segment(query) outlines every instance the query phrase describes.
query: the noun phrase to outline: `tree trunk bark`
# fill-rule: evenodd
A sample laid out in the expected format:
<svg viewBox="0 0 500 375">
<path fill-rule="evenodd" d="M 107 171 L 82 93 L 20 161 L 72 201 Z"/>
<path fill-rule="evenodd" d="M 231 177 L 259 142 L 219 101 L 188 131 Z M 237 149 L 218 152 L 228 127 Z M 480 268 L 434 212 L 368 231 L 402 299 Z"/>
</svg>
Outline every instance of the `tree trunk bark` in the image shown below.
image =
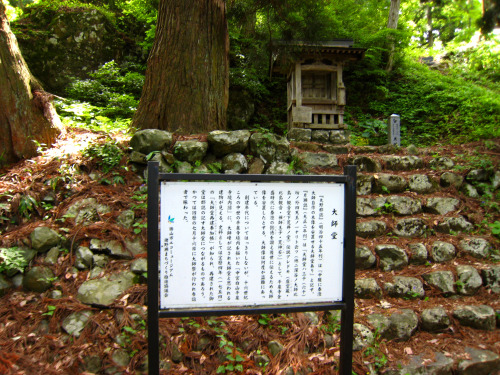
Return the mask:
<svg viewBox="0 0 500 375">
<path fill-rule="evenodd" d="M 51 95 L 43 91 L 42 87 L 31 74 L 20 52 L 17 41 L 10 28 L 5 12 L 5 7 L 2 0 L 0 0 L 0 166 L 15 162 L 21 159 L 31 157 L 37 154 L 37 143 L 49 146 L 54 142 L 61 129 L 59 119 L 51 102 Z"/>
<path fill-rule="evenodd" d="M 399 18 L 400 4 L 400 0 L 391 0 L 391 4 L 389 14 L 387 27 L 391 29 L 397 29 L 398 22 Z M 392 71 L 394 62 L 395 48 L 395 42 L 393 37 L 391 37 L 390 40 L 389 52 L 389 56 L 388 61 L 386 67 L 386 71 L 388 72 Z"/>
<path fill-rule="evenodd" d="M 434 44 L 433 26 L 432 11 L 432 5 L 428 4 L 426 9 L 427 15 L 427 23 L 428 35 L 427 39 L 428 43 L 428 48 L 432 48 Z"/>
<path fill-rule="evenodd" d="M 228 73 L 228 59 L 229 43 L 225 4 L 224 0 L 160 0 L 157 27 L 154 43 L 149 57 L 144 86 L 139 105 L 131 126 L 141 129 L 159 129 L 186 134 L 226 128 L 226 114 L 229 84 Z"/>
</svg>

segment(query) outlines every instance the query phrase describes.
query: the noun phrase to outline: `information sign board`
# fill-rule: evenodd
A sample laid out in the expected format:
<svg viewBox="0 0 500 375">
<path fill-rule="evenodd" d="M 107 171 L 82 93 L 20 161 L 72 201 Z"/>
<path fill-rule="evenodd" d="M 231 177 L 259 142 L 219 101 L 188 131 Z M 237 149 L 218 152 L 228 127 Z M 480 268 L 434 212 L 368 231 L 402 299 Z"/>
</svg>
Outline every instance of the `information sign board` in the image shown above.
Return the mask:
<svg viewBox="0 0 500 375">
<path fill-rule="evenodd" d="M 247 306 L 342 301 L 344 232 L 344 184 L 336 183 L 200 182 L 163 181 L 160 186 L 160 308 L 178 308 Z"/>
</svg>

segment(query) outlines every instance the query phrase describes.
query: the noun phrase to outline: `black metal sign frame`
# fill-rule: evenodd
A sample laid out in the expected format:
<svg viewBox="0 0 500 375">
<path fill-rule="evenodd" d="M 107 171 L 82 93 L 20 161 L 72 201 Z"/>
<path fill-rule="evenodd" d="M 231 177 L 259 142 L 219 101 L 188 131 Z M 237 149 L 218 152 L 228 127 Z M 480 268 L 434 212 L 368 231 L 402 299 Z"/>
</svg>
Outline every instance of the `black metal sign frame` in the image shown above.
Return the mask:
<svg viewBox="0 0 500 375">
<path fill-rule="evenodd" d="M 148 313 L 148 366 L 150 375 L 159 375 L 160 368 L 159 343 L 159 318 L 235 315 L 244 315 L 314 311 L 341 310 L 341 323 L 339 375 L 352 375 L 352 355 L 354 312 L 355 249 L 356 203 L 356 166 L 348 166 L 344 167 L 344 175 L 243 175 L 185 174 L 159 173 L 159 162 L 148 162 L 148 205 L 147 222 L 148 275 L 147 279 L 148 287 L 147 297 Z M 342 301 L 329 303 L 315 303 L 254 307 L 222 308 L 203 308 L 184 310 L 160 310 L 159 305 L 159 263 L 160 249 L 159 226 L 159 193 L 160 181 L 216 181 L 280 182 L 327 182 L 344 184 L 344 239 Z"/>
</svg>

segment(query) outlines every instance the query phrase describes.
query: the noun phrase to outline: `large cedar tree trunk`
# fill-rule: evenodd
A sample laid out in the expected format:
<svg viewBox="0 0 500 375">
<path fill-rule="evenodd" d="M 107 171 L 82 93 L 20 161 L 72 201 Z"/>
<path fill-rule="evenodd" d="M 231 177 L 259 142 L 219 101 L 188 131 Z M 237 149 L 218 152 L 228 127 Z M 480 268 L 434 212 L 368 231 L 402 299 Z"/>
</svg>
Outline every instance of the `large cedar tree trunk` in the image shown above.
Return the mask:
<svg viewBox="0 0 500 375">
<path fill-rule="evenodd" d="M 5 7 L 2 0 L 0 0 L 0 166 L 12 163 L 21 159 L 34 156 L 37 152 L 37 146 L 36 142 L 50 146 L 60 132 L 60 121 L 51 103 L 51 96 L 44 91 L 38 82 L 31 74 L 21 54 L 15 37 L 10 28 L 5 12 Z"/>
<path fill-rule="evenodd" d="M 388 22 L 387 27 L 391 29 L 397 29 L 399 17 L 400 4 L 400 0 L 391 0 L 391 4 L 388 18 Z M 393 68 L 395 51 L 395 42 L 394 37 L 391 36 L 389 39 L 390 44 L 389 49 L 389 54 L 388 61 L 386 67 L 386 71 L 390 72 Z"/>
<path fill-rule="evenodd" d="M 132 126 L 141 129 L 161 129 L 184 134 L 197 133 L 226 128 L 226 113 L 228 98 L 228 52 L 229 46 L 225 2 L 221 0 L 160 0 L 157 27 L 154 43 L 149 57 L 144 86 L 139 106 L 133 120 Z"/>
</svg>

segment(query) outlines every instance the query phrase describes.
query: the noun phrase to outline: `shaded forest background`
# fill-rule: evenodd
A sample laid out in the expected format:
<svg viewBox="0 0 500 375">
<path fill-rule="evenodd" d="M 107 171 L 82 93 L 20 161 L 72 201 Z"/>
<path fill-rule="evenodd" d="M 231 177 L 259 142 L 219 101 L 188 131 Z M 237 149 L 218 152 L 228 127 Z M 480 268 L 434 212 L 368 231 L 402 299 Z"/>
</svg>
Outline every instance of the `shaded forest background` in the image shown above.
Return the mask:
<svg viewBox="0 0 500 375">
<path fill-rule="evenodd" d="M 230 0 L 226 2 L 230 47 L 230 90 L 228 116 L 228 129 L 247 128 L 286 134 L 286 78 L 273 72 L 273 65 L 279 52 L 279 41 L 303 40 L 320 41 L 335 39 L 353 39 L 355 47 L 367 48 L 365 59 L 348 66 L 345 75 L 347 94 L 346 121 L 352 133 L 351 142 L 358 145 L 386 143 L 386 119 L 394 112 L 402 117 L 402 144 L 428 145 L 438 141 L 461 142 L 498 137 L 500 114 L 500 37 L 495 29 L 498 23 L 498 1 L 462 0 L 412 0 L 399 3 L 399 19 L 396 30 L 387 26 L 391 1 L 319 0 L 286 1 Z M 46 90 L 60 97 L 55 103 L 64 123 L 71 126 L 88 126 L 101 130 L 117 127 L 127 129 L 140 99 L 148 55 L 154 40 L 158 0 L 91 0 L 87 1 L 37 0 L 2 0 L 8 5 L 7 12 L 25 58 L 32 72 L 42 83 Z M 84 38 L 85 22 L 90 23 L 89 13 L 99 20 L 92 37 L 76 45 L 81 54 L 87 48 L 94 56 L 85 55 L 85 61 L 56 63 L 61 55 L 71 55 L 70 47 L 50 35 L 59 25 L 74 25 L 72 44 Z M 387 64 L 393 44 L 395 48 L 394 63 L 390 69 Z"/>
</svg>

